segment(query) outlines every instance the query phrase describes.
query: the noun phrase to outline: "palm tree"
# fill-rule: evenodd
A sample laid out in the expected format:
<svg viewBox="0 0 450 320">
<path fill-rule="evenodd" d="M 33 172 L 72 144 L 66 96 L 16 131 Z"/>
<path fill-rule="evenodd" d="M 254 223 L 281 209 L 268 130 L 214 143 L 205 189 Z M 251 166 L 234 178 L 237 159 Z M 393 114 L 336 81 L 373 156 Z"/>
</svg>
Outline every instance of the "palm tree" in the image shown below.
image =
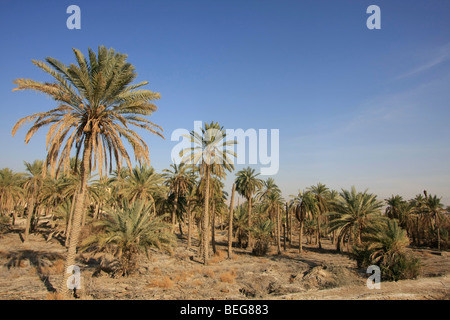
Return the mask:
<svg viewBox="0 0 450 320">
<path fill-rule="evenodd" d="M 324 214 L 328 211 L 328 204 L 327 197 L 328 199 L 329 190 L 324 184 L 320 183 L 316 184 L 318 185 L 312 186 L 308 189 L 315 195 L 317 202 L 317 206 L 318 210 L 315 212 L 317 213 L 316 217 L 317 223 L 317 240 L 319 248 L 320 249 L 322 248 L 321 241 L 320 233 L 321 217 Z"/>
<path fill-rule="evenodd" d="M 170 225 L 163 221 L 164 216 L 155 216 L 151 214 L 151 206 L 142 201 L 138 200 L 130 204 L 127 200 L 120 206 L 123 208 L 116 211 L 111 210 L 107 212 L 108 218 L 97 222 L 96 225 L 104 227 L 104 232 L 96 234 L 85 240 L 82 245 L 84 249 L 90 248 L 94 245 L 100 250 L 108 247 L 112 249 L 115 256 L 120 260 L 120 268 L 115 271 L 123 275 L 127 275 L 133 272 L 136 268 L 137 263 L 135 254 L 142 253 L 148 254 L 149 247 L 155 247 L 159 249 L 164 249 L 170 252 L 175 242 L 175 237 L 170 231 Z"/>
<path fill-rule="evenodd" d="M 232 224 L 235 235 L 236 237 L 237 235 L 238 244 L 242 249 L 244 246 L 248 246 L 248 234 L 250 231 L 248 228 L 248 210 L 245 210 L 245 205 L 249 205 L 247 204 L 249 203 L 240 205 L 238 204 L 234 211 L 233 216 L 233 222 Z"/>
<path fill-rule="evenodd" d="M 441 202 L 441 198 L 438 198 L 435 194 L 434 196 L 428 195 L 427 194 L 425 203 L 426 209 L 427 214 L 430 220 L 434 222 L 434 228 L 437 232 L 437 244 L 439 252 L 441 249 L 440 241 L 441 243 L 440 234 L 440 222 L 442 219 L 442 214 L 444 211 L 444 206 Z"/>
<path fill-rule="evenodd" d="M 226 171 L 232 171 L 234 168 L 233 161 L 229 156 L 236 157 L 235 151 L 226 148 L 237 143 L 237 140 L 225 140 L 226 136 L 225 130 L 216 122 L 205 123 L 204 128 L 201 128 L 201 133 L 193 131 L 187 137 L 194 146 L 181 150 L 180 155 L 184 163 L 195 165 L 199 165 L 199 171 L 205 186 L 203 196 L 202 231 L 201 235 L 203 262 L 206 266 L 209 258 L 209 243 L 208 239 L 209 221 L 209 207 L 210 183 L 211 173 L 219 176 Z"/>
<path fill-rule="evenodd" d="M 126 178 L 123 182 L 122 188 L 117 192 L 131 202 L 138 200 L 146 202 L 149 198 L 152 202 L 154 214 L 156 214 L 156 209 L 155 205 L 156 201 L 155 197 L 160 197 L 165 194 L 164 179 L 162 175 L 157 173 L 153 167 L 148 167 L 146 165 L 136 166 Z"/>
<path fill-rule="evenodd" d="M 414 236 L 414 231 L 413 233 L 412 227 L 413 223 L 412 218 L 414 206 L 411 202 L 404 201 L 402 197 L 398 195 L 389 197 L 385 200 L 388 205 L 385 210 L 385 214 L 388 218 L 393 219 L 397 219 L 399 223 L 401 228 L 406 229 L 408 236 Z"/>
<path fill-rule="evenodd" d="M 14 173 L 11 169 L 7 168 L 0 169 L 0 214 L 9 215 L 13 212 L 13 226 L 15 223 L 15 216 L 16 214 L 14 210 L 16 204 L 23 196 L 23 190 L 22 185 L 24 181 L 24 173 Z"/>
<path fill-rule="evenodd" d="M 201 202 L 198 189 L 196 184 L 195 181 L 195 177 L 192 177 L 192 181 L 194 182 L 189 188 L 185 196 L 186 200 L 186 207 L 188 218 L 188 238 L 187 247 L 188 251 L 191 247 L 191 243 L 193 226 L 193 215 L 196 209 L 200 206 Z"/>
<path fill-rule="evenodd" d="M 254 236 L 256 241 L 255 245 L 252 251 L 257 256 L 261 256 L 265 255 L 268 250 L 272 232 L 274 227 L 273 223 L 270 219 L 266 218 L 264 219 L 260 217 L 252 227 L 250 231 Z M 281 252 L 279 249 L 279 255 Z"/>
<path fill-rule="evenodd" d="M 233 183 L 231 197 L 229 211 L 229 222 L 228 229 L 229 227 L 228 234 L 228 259 L 231 259 L 232 257 L 232 250 L 233 230 L 233 211 L 234 207 L 235 187 L 236 187 L 235 183 Z"/>
<path fill-rule="evenodd" d="M 299 226 L 299 253 L 303 253 L 303 241 L 304 227 L 306 219 L 310 219 L 315 216 L 318 209 L 317 204 L 316 198 L 311 191 L 305 191 L 303 192 L 299 190 L 298 195 L 294 197 L 291 201 L 292 205 L 295 209 L 296 217 L 299 221 L 300 225 Z"/>
<path fill-rule="evenodd" d="M 280 231 L 280 223 L 281 225 L 280 216 L 280 207 L 283 207 L 284 200 L 281 195 L 281 194 L 275 191 L 273 191 L 265 195 L 263 202 L 263 210 L 268 214 L 269 220 L 273 222 L 275 219 L 276 233 L 276 242 L 277 246 L 278 254 L 281 254 Z"/>
<path fill-rule="evenodd" d="M 165 185 L 169 188 L 169 192 L 174 195 L 174 203 L 172 213 L 172 225 L 175 226 L 176 220 L 176 215 L 178 207 L 178 200 L 180 196 L 184 196 L 193 183 L 193 175 L 188 172 L 188 166 L 183 163 L 178 164 L 171 164 L 170 167 L 172 169 L 164 169 L 163 172 L 164 172 L 163 176 L 166 180 L 165 181 Z"/>
<path fill-rule="evenodd" d="M 235 181 L 236 185 L 236 190 L 239 194 L 247 199 L 248 205 L 248 227 L 250 231 L 252 224 L 252 213 L 251 215 L 252 207 L 252 197 L 255 192 L 261 188 L 263 184 L 262 180 L 256 177 L 260 174 L 255 174 L 255 169 L 248 167 L 243 169 L 236 173 L 236 177 L 237 177 Z M 249 234 L 249 245 L 251 248 L 252 244 L 251 234 Z"/>
<path fill-rule="evenodd" d="M 263 186 L 259 188 L 262 189 L 258 191 L 256 195 L 257 199 L 261 200 L 264 199 L 265 196 L 273 192 L 281 193 L 281 191 L 275 182 L 276 181 L 272 178 L 268 178 L 267 180 L 263 180 L 262 182 Z"/>
<path fill-rule="evenodd" d="M 126 61 L 127 56 L 101 46 L 97 54 L 89 48 L 89 61 L 78 49 L 73 49 L 78 65 L 72 64 L 68 67 L 56 59 L 48 57 L 45 62 L 33 60 L 34 64 L 55 78 L 53 83 L 35 81 L 30 79 L 16 79 L 17 88 L 12 90 L 32 90 L 43 93 L 56 101 L 57 107 L 48 111 L 37 113 L 20 119 L 12 129 L 13 136 L 21 126 L 30 121 L 35 122 L 24 138 L 26 144 L 38 129 L 51 124 L 47 134 L 47 146 L 48 152 L 44 166 L 43 175 L 45 175 L 48 165 L 53 175 L 61 170 L 68 171 L 70 166 L 70 155 L 73 148 L 77 158 L 81 153 L 80 182 L 74 213 L 72 229 L 66 261 L 66 269 L 75 263 L 76 250 L 79 240 L 81 221 L 83 213 L 88 174 L 98 167 L 99 175 L 103 176 L 103 169 L 112 171 L 113 157 L 119 169 L 124 158 L 131 169 L 131 160 L 121 138 L 124 137 L 130 144 L 138 161 L 149 163 L 148 147 L 144 140 L 129 127 L 132 125 L 162 137 L 161 128 L 143 117 L 152 114 L 157 108 L 151 101 L 160 98 L 160 95 L 149 90 L 137 89 L 149 83 L 145 81 L 137 84 L 131 84 L 137 76 L 133 65 Z M 66 284 L 70 274 L 65 274 L 60 289 L 66 293 Z"/>
<path fill-rule="evenodd" d="M 377 200 L 375 195 L 367 193 L 367 190 L 363 192 L 357 192 L 354 186 L 350 191 L 343 189 L 338 200 L 333 205 L 333 211 L 327 214 L 333 218 L 330 222 L 330 231 L 338 230 L 337 250 L 341 252 L 341 244 L 344 238 L 347 236 L 350 242 L 351 235 L 357 244 L 361 244 L 361 238 L 364 228 L 381 217 L 380 210 L 383 205 L 381 201 Z"/>
<path fill-rule="evenodd" d="M 378 224 L 373 225 L 367 228 L 364 237 L 364 246 L 355 246 L 353 255 L 356 259 L 359 267 L 366 267 L 369 265 L 380 265 L 381 273 L 386 280 L 394 280 L 414 278 L 419 274 L 420 268 L 420 260 L 413 256 L 409 256 L 405 251 L 405 247 L 409 244 L 409 240 L 404 229 L 400 227 L 397 219 L 391 219 L 381 218 Z"/>
<path fill-rule="evenodd" d="M 27 219 L 25 228 L 24 239 L 25 243 L 28 239 L 30 229 L 31 221 L 37 206 L 36 206 L 38 194 L 38 190 L 41 188 L 43 180 L 42 176 L 43 164 L 43 160 L 36 160 L 32 163 L 24 162 L 26 168 L 27 174 L 26 183 L 25 181 L 24 187 L 30 200 L 27 206 Z"/>
</svg>

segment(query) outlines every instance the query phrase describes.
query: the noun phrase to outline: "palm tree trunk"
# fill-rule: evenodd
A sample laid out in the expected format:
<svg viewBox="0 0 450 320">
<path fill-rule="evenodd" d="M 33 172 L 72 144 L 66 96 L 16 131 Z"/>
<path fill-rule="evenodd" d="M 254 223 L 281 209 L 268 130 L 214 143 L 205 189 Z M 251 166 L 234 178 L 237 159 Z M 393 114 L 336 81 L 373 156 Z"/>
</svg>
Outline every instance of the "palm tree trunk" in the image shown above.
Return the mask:
<svg viewBox="0 0 450 320">
<path fill-rule="evenodd" d="M 318 215 L 317 220 L 317 241 L 319 249 L 321 249 L 322 248 L 320 236 L 320 215 Z"/>
<path fill-rule="evenodd" d="M 304 221 L 302 220 L 300 220 L 300 224 L 299 237 L 299 253 L 302 253 L 303 251 L 303 245 L 302 247 L 303 239 L 303 233 Z"/>
<path fill-rule="evenodd" d="M 212 237 L 211 237 L 213 253 L 215 254 L 216 253 L 215 238 L 215 216 L 216 218 L 215 209 L 215 202 L 213 198 L 212 205 L 212 220 L 211 227 Z"/>
<path fill-rule="evenodd" d="M 71 275 L 65 271 L 71 266 L 75 265 L 75 261 L 81 228 L 81 222 L 85 206 L 84 204 L 86 196 L 87 184 L 88 176 L 90 168 L 90 163 L 92 146 L 90 142 L 91 140 L 89 135 L 85 137 L 84 146 L 83 157 L 80 170 L 80 178 L 79 195 L 78 200 L 75 204 L 73 219 L 68 246 L 68 250 L 65 263 L 63 280 L 60 286 L 60 291 L 64 297 L 68 297 L 69 293 L 67 289 L 67 283 Z"/>
<path fill-rule="evenodd" d="M 30 229 L 31 220 L 35 210 L 35 206 L 37 195 L 37 189 L 36 182 L 34 182 L 34 187 L 32 200 L 29 208 L 27 208 L 28 213 L 25 230 L 24 237 L 24 242 L 27 242 L 28 240 L 29 233 Z"/>
<path fill-rule="evenodd" d="M 232 191 L 230 206 L 229 215 L 229 221 L 228 240 L 228 259 L 231 259 L 232 257 L 232 244 L 233 236 L 232 238 L 233 232 L 233 210 L 235 191 L 235 184 L 233 184 Z"/>
<path fill-rule="evenodd" d="M 279 206 L 277 206 L 276 210 L 277 232 L 277 254 L 280 255 L 281 253 L 281 246 L 280 235 L 281 231 L 280 224 L 281 223 L 280 218 Z"/>
<path fill-rule="evenodd" d="M 190 209 L 189 202 L 187 207 L 188 219 L 188 237 L 187 250 L 190 250 L 191 246 L 192 227 L 192 214 Z"/>
<path fill-rule="evenodd" d="M 176 215 L 178 204 L 178 194 L 179 193 L 175 192 L 174 207 L 172 213 L 172 231 L 173 233 L 175 229 L 176 219 Z"/>
<path fill-rule="evenodd" d="M 72 223 L 73 216 L 75 208 L 76 198 L 76 192 L 75 192 L 72 199 L 71 207 L 67 223 L 65 234 L 66 239 L 65 240 L 65 247 L 68 247 L 69 242 L 70 234 Z"/>
<path fill-rule="evenodd" d="M 251 232 L 250 232 L 252 224 L 251 215 L 252 203 L 252 199 L 251 195 L 248 199 L 247 197 L 248 205 L 248 229 L 249 227 L 248 235 L 248 246 L 250 249 L 252 248 L 253 240 L 251 236 Z"/>
<path fill-rule="evenodd" d="M 208 235 L 209 225 L 209 198 L 210 170 L 209 165 L 204 165 L 206 166 L 205 171 L 205 187 L 203 212 L 202 221 L 202 248 L 203 262 L 205 266 L 208 262 L 209 256 L 209 239 Z"/>
<path fill-rule="evenodd" d="M 438 222 L 438 215 L 439 214 L 435 213 L 435 225 L 437 229 L 437 236 L 438 244 L 438 248 L 439 252 L 441 250 L 440 241 L 440 230 Z"/>
<path fill-rule="evenodd" d="M 289 247 L 291 248 L 293 240 L 293 213 L 292 211 L 289 215 Z"/>
<path fill-rule="evenodd" d="M 286 201 L 286 220 L 285 225 L 286 231 L 285 229 L 284 236 L 285 240 L 284 240 L 286 243 L 286 238 L 288 233 L 289 223 L 289 215 L 288 204 Z M 284 249 L 285 251 L 286 249 L 286 244 Z M 289 240 L 290 242 L 290 239 Z"/>
</svg>

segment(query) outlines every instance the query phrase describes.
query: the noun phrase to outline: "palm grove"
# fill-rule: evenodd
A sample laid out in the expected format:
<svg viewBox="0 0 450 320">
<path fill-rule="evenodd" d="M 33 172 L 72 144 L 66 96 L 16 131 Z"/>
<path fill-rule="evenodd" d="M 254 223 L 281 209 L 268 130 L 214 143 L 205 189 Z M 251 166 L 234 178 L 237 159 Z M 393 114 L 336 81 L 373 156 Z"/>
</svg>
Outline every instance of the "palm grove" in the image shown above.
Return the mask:
<svg viewBox="0 0 450 320">
<path fill-rule="evenodd" d="M 181 151 L 182 163 L 173 165 L 159 173 L 150 166 L 149 149 L 134 127 L 163 137 L 161 127 L 146 118 L 158 109 L 153 102 L 161 95 L 143 88 L 148 82 L 133 83 L 137 74 L 125 55 L 100 46 L 97 53 L 90 49 L 86 58 L 79 50 L 73 49 L 77 63 L 67 66 L 51 57 L 32 63 L 54 78 L 52 83 L 23 79 L 15 79 L 16 90 L 34 90 L 45 94 L 56 101 L 56 108 L 20 119 L 12 130 L 13 136 L 25 123 L 34 122 L 24 138 L 26 144 L 41 127 L 47 128 L 46 142 L 47 154 L 45 159 L 25 163 L 25 172 L 18 173 L 6 168 L 0 170 L 0 232 L 6 232 L 14 227 L 18 218 L 24 218 L 23 241 L 29 241 L 29 233 L 38 232 L 39 219 L 50 216 L 51 232 L 45 236 L 59 239 L 67 248 L 65 270 L 76 263 L 77 252 L 112 250 L 119 261 L 116 274 L 127 275 L 137 268 L 137 254 L 149 253 L 150 247 L 171 252 L 174 246 L 185 244 L 188 251 L 196 245 L 199 259 L 205 264 L 216 250 L 216 230 L 229 228 L 228 253 L 231 258 L 233 245 L 250 250 L 256 255 L 265 255 L 273 244 L 280 255 L 288 247 L 297 247 L 300 255 L 306 245 L 321 247 L 325 238 L 335 245 L 337 251 L 349 252 L 361 268 L 375 263 L 380 266 L 385 278 L 394 280 L 417 276 L 420 262 L 404 250 L 409 245 L 434 247 L 440 250 L 449 248 L 450 213 L 437 196 L 424 192 L 409 201 L 396 194 L 382 202 L 373 194 L 354 190 L 330 190 L 321 182 L 285 199 L 273 178 L 262 181 L 251 167 L 237 171 L 231 195 L 224 190 L 224 178 L 234 170 L 232 148 L 236 141 L 227 140 L 224 128 L 217 122 L 206 123 L 200 132 L 191 131 L 189 137 L 192 147 Z M 58 290 L 67 295 L 66 283 L 70 274 L 65 272 Z M 133 167 L 124 142 L 131 146 L 137 165 Z M 246 201 L 234 206 L 235 192 Z"/>
</svg>

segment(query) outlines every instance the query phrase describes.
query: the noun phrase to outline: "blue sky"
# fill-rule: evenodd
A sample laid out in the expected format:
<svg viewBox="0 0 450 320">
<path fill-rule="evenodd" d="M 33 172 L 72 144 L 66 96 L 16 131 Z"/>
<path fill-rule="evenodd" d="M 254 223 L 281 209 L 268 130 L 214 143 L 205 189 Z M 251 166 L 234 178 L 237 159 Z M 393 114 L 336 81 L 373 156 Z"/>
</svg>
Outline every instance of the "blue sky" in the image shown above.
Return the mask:
<svg viewBox="0 0 450 320">
<path fill-rule="evenodd" d="M 251 0 L 203 1 L 22 1 L 2 0 L 0 4 L 0 39 L 1 43 L 0 104 L 2 112 L 0 119 L 1 151 L 0 166 L 24 171 L 23 162 L 45 157 L 45 130 L 37 134 L 26 147 L 23 141 L 27 128 L 22 128 L 15 137 L 10 136 L 13 125 L 21 117 L 53 107 L 54 102 L 42 95 L 31 92 L 12 92 L 14 79 L 21 77 L 49 82 L 49 77 L 32 65 L 31 59 L 44 60 L 48 55 L 68 64 L 74 62 L 73 47 L 83 51 L 103 45 L 127 54 L 139 75 L 137 81 L 150 81 L 148 88 L 162 94 L 156 103 L 159 109 L 150 119 L 163 127 L 166 140 L 147 135 L 152 165 L 161 170 L 171 163 L 170 153 L 176 142 L 170 141 L 170 135 L 177 127 L 192 130 L 194 121 L 217 121 L 226 128 L 280 129 L 280 172 L 274 177 L 286 196 L 320 181 L 335 189 L 355 187 L 361 190 L 368 189 L 383 199 L 397 193 L 409 198 L 425 190 L 443 197 L 445 203 L 450 205 L 450 104 L 450 1 L 383 1 L 379 0 L 327 1 L 323 0 L 299 1 Z M 370 30 L 366 27 L 367 7 L 373 3 L 381 8 L 381 30 Z M 66 7 L 76 3 L 81 9 L 81 30 L 68 30 Z M 227 180 L 226 185 L 229 190 L 234 173 Z"/>
</svg>

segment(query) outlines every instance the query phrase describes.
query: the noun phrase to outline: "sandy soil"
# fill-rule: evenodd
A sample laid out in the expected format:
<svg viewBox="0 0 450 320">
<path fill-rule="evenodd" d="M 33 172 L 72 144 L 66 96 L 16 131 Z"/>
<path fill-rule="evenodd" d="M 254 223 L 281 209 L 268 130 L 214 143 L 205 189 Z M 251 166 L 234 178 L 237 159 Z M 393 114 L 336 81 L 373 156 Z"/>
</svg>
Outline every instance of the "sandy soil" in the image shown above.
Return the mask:
<svg viewBox="0 0 450 320">
<path fill-rule="evenodd" d="M 395 282 L 381 282 L 381 289 L 368 289 L 366 285 L 367 274 L 356 268 L 356 263 L 345 254 L 336 254 L 330 241 L 324 240 L 323 249 L 319 251 L 315 245 L 306 245 L 304 254 L 299 255 L 296 247 L 288 248 L 278 257 L 274 247 L 266 257 L 255 257 L 247 250 L 236 248 L 232 259 L 227 259 L 225 238 L 227 233 L 218 231 L 218 250 L 208 266 L 204 266 L 198 261 L 196 248 L 187 252 L 185 239 L 179 239 L 178 246 L 172 255 L 153 251 L 149 260 L 144 256 L 140 257 L 140 266 L 138 272 L 128 277 L 112 278 L 106 271 L 109 263 L 114 263 L 112 256 L 81 254 L 78 261 L 81 269 L 83 290 L 82 299 L 184 299 L 188 300 L 223 299 L 284 299 L 288 300 L 313 299 L 450 299 L 450 259 L 447 252 L 439 253 L 424 249 L 409 249 L 421 258 L 423 265 L 422 275 L 417 280 L 406 280 Z M 27 245 L 22 242 L 18 233 L 13 232 L 0 236 L 0 299 L 52 299 L 51 293 L 58 284 L 61 278 L 65 250 L 57 239 L 46 240 L 43 234 L 32 234 Z"/>
</svg>

